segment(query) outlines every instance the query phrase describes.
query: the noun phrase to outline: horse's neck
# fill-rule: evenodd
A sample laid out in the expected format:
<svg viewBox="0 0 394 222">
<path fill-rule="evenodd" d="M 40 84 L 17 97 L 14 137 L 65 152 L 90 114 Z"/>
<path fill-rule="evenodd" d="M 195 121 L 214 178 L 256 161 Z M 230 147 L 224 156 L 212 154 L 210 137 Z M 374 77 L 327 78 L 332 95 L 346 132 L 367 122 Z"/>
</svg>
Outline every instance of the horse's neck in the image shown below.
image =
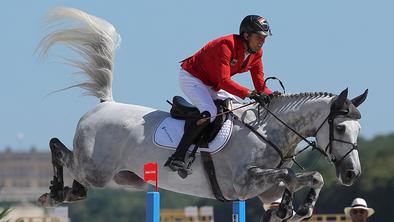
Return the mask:
<svg viewBox="0 0 394 222">
<path fill-rule="evenodd" d="M 311 93 L 309 94 L 303 94 L 283 95 L 274 97 L 269 107 L 270 110 L 285 123 L 304 137 L 312 137 L 328 115 L 330 111 L 330 102 L 333 95 L 324 93 Z M 284 147 L 286 153 L 291 153 L 302 139 L 282 123 L 271 115 L 265 112 L 264 108 L 260 108 L 260 120 L 252 116 L 256 114 L 257 106 L 240 111 L 243 112 L 252 110 L 255 112 L 247 112 L 248 114 L 243 116 L 249 116 L 250 120 L 257 119 L 255 124 L 263 128 L 268 139 L 270 140 L 280 147 Z"/>
<path fill-rule="evenodd" d="M 276 97 L 272 102 L 271 111 L 275 114 L 284 122 L 305 137 L 314 136 L 315 132 L 325 119 L 328 115 L 330 111 L 330 101 L 332 100 L 332 96 L 324 96 L 324 94 L 315 93 L 305 95 L 301 94 L 280 96 Z M 274 128 L 285 128 L 285 130 L 289 130 L 275 118 L 268 118 L 267 121 L 267 126 Z"/>
</svg>

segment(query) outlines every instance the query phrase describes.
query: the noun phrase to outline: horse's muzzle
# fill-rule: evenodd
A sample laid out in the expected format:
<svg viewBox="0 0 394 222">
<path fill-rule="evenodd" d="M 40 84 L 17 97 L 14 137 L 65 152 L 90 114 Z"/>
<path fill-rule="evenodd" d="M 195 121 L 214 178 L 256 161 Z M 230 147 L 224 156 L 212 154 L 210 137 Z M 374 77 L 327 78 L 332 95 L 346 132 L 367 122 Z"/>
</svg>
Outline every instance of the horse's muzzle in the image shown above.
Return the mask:
<svg viewBox="0 0 394 222">
<path fill-rule="evenodd" d="M 361 172 L 358 170 L 346 170 L 343 175 L 341 175 L 342 184 L 348 186 L 352 185 L 354 182 L 359 176 Z"/>
</svg>

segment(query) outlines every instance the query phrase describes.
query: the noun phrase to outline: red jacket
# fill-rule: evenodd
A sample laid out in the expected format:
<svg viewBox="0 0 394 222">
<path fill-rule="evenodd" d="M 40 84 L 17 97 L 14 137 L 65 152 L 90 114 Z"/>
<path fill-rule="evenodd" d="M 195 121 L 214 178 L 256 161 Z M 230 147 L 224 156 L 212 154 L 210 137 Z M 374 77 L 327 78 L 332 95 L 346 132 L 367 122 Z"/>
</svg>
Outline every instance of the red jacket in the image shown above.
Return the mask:
<svg viewBox="0 0 394 222">
<path fill-rule="evenodd" d="M 244 99 L 249 91 L 249 89 L 240 85 L 231 79 L 231 76 L 243 72 L 250 71 L 254 86 L 257 91 L 263 91 L 264 77 L 262 59 L 262 49 L 258 52 L 250 55 L 244 63 L 245 51 L 245 47 L 243 41 L 240 36 L 235 34 L 218 38 L 208 43 L 200 50 L 192 56 L 182 61 L 182 68 L 202 81 L 205 85 L 210 86 L 217 91 L 222 89 L 232 94 Z M 272 94 L 271 90 L 267 86 L 264 90 L 265 93 Z"/>
</svg>

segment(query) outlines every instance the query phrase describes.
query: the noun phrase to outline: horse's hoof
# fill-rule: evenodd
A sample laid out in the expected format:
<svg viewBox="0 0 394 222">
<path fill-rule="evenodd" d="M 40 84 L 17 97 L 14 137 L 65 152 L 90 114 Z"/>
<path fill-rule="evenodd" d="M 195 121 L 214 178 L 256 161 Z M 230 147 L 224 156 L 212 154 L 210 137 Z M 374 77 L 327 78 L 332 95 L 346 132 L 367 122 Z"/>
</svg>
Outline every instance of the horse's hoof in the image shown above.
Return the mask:
<svg viewBox="0 0 394 222">
<path fill-rule="evenodd" d="M 270 220 L 272 216 L 272 210 L 267 210 L 264 214 L 260 221 L 261 222 L 270 222 Z"/>
<path fill-rule="evenodd" d="M 55 207 L 60 204 L 62 203 L 58 201 L 57 201 L 52 198 L 51 198 L 49 193 L 46 193 L 44 194 L 39 197 L 37 201 L 38 205 L 42 206 L 43 207 Z"/>
<path fill-rule="evenodd" d="M 308 217 L 312 216 L 313 210 L 312 208 L 307 206 L 302 206 L 304 207 L 300 207 L 296 212 L 299 216 L 307 218 Z"/>
<path fill-rule="evenodd" d="M 66 198 L 64 202 L 69 203 L 82 200 L 86 199 L 87 196 L 86 195 L 82 196 L 79 195 L 75 195 L 71 193 L 69 193 Z"/>
<path fill-rule="evenodd" d="M 278 208 L 276 212 L 276 216 L 282 219 L 286 219 L 290 218 L 293 214 L 293 208 L 290 206 L 286 206 L 285 204 L 285 206 Z"/>
</svg>

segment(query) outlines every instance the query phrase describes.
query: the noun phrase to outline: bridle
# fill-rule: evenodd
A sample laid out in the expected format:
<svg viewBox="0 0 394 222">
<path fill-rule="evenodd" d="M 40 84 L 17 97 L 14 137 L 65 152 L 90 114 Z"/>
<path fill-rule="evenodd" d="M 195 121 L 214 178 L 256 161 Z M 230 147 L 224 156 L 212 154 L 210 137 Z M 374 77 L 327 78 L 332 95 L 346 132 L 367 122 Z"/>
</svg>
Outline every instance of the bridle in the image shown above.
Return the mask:
<svg viewBox="0 0 394 222">
<path fill-rule="evenodd" d="M 343 159 L 347 156 L 354 150 L 358 150 L 357 143 L 353 143 L 348 141 L 341 140 L 334 137 L 334 120 L 336 116 L 349 114 L 347 110 L 335 110 L 332 104 L 329 114 L 317 129 L 313 135 L 316 137 L 317 134 L 325 123 L 327 121 L 329 125 L 329 142 L 324 150 L 318 147 L 315 141 L 309 140 L 282 120 L 276 115 L 268 108 L 269 104 L 258 104 L 258 106 L 263 108 L 276 119 L 283 125 L 294 133 L 304 141 L 308 144 L 308 145 L 293 155 L 288 156 L 284 156 L 284 155 L 279 147 L 266 137 L 260 133 L 249 124 L 241 120 L 239 121 L 243 124 L 252 132 L 257 136 L 262 139 L 266 142 L 277 152 L 281 159 L 280 162 L 276 168 L 280 168 L 283 164 L 289 160 L 293 161 L 297 165 L 304 170 L 304 168 L 297 162 L 295 158 L 301 153 L 307 149 L 307 148 L 312 147 L 312 150 L 316 150 L 328 158 L 330 162 L 334 163 L 338 167 L 342 163 Z M 332 153 L 333 145 L 333 141 L 352 145 L 352 148 L 344 155 L 338 160 Z M 232 115 L 235 119 L 240 120 L 235 114 L 231 112 Z"/>
<path fill-rule="evenodd" d="M 325 148 L 323 152 L 320 148 L 314 147 L 324 155 L 332 162 L 337 166 L 339 166 L 343 160 L 345 158 L 354 150 L 358 150 L 358 146 L 356 142 L 354 143 L 347 141 L 341 140 L 334 137 L 334 120 L 336 116 L 342 115 L 346 116 L 347 115 L 349 111 L 347 110 L 343 110 L 335 111 L 331 106 L 331 110 L 329 115 L 328 116 L 318 128 L 314 135 L 316 138 L 316 136 L 318 132 L 322 127 L 326 121 L 328 122 L 329 126 L 329 142 Z M 350 144 L 352 147 L 349 151 L 338 160 L 335 157 L 332 153 L 333 145 L 334 141 L 347 144 Z"/>
</svg>

